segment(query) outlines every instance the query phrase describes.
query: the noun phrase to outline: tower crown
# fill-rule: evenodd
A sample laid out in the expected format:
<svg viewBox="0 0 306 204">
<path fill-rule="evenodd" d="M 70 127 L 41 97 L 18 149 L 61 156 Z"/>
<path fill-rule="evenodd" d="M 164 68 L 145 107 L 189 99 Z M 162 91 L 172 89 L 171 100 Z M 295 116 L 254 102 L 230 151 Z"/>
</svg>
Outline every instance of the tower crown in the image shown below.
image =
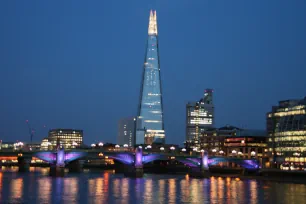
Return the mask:
<svg viewBox="0 0 306 204">
<path fill-rule="evenodd" d="M 155 10 L 151 10 L 150 13 L 149 21 L 148 34 L 151 35 L 156 35 L 158 34 L 157 29 L 157 17 L 156 12 Z"/>
</svg>

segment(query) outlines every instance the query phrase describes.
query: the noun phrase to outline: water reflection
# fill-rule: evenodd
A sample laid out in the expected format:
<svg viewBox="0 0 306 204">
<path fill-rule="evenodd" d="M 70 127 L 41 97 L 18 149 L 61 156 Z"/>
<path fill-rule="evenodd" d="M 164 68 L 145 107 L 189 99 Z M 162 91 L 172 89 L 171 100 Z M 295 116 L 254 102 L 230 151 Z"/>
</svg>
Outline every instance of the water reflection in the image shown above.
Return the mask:
<svg viewBox="0 0 306 204">
<path fill-rule="evenodd" d="M 212 177 L 208 179 L 195 179 L 188 176 L 158 175 L 146 175 L 145 178 L 137 179 L 132 179 L 126 178 L 119 174 L 101 173 L 75 174 L 69 174 L 63 178 L 55 178 L 44 175 L 43 170 L 40 174 L 36 171 L 22 174 L 11 172 L 9 168 L 9 172 L 0 172 L 0 203 L 123 203 L 211 203 L 274 203 L 303 203 L 306 196 L 306 186 L 298 184 L 278 183 L 253 180 L 242 180 L 235 178 L 230 178 Z"/>
<path fill-rule="evenodd" d="M 23 179 L 21 178 L 16 178 L 18 179 L 13 179 L 11 180 L 10 197 L 11 201 L 9 202 L 14 203 L 15 203 L 20 201 L 23 195 Z"/>
<path fill-rule="evenodd" d="M 39 203 L 51 203 L 51 198 L 52 186 L 52 182 L 51 178 L 47 177 L 42 177 L 44 178 L 39 178 L 37 182 L 38 182 L 38 189 L 37 187 L 38 193 L 38 199 Z"/>
</svg>

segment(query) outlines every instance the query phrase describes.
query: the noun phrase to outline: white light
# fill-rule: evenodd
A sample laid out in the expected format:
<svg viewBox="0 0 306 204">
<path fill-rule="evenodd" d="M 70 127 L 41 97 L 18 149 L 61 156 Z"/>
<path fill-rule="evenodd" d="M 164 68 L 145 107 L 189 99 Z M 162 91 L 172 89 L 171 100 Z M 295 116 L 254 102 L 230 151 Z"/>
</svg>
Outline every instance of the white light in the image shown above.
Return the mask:
<svg viewBox="0 0 306 204">
<path fill-rule="evenodd" d="M 244 144 L 246 142 L 243 140 L 240 142 Z"/>
<path fill-rule="evenodd" d="M 196 146 L 194 149 L 193 147 L 193 151 L 197 151 L 197 150 Z"/>
<path fill-rule="evenodd" d="M 242 152 L 238 152 L 238 155 L 242 155 Z"/>
<path fill-rule="evenodd" d="M 91 144 L 91 147 L 95 147 L 96 145 L 95 144 Z"/>
<path fill-rule="evenodd" d="M 147 148 L 150 149 L 153 147 L 150 145 L 148 145 Z"/>
<path fill-rule="evenodd" d="M 204 151 L 202 148 L 201 152 L 203 153 Z"/>
<path fill-rule="evenodd" d="M 141 149 L 142 149 L 142 146 L 137 147 Z"/>
<path fill-rule="evenodd" d="M 124 144 L 123 147 L 128 147 L 128 145 L 126 144 Z"/>
<path fill-rule="evenodd" d="M 172 146 L 171 145 L 170 150 L 175 150 L 175 148 L 176 147 Z"/>
<path fill-rule="evenodd" d="M 160 147 L 160 150 L 163 151 L 164 149 L 164 147 Z"/>
<path fill-rule="evenodd" d="M 221 150 L 218 152 L 221 154 L 225 153 Z"/>
<path fill-rule="evenodd" d="M 78 145 L 74 140 L 72 143 L 73 147 L 74 146 Z"/>
<path fill-rule="evenodd" d="M 101 142 L 100 141 L 98 145 L 100 146 L 102 146 L 105 145 Z"/>
<path fill-rule="evenodd" d="M 251 156 L 255 156 L 256 154 L 255 150 L 254 152 L 253 150 L 251 153 Z"/>
<path fill-rule="evenodd" d="M 238 152 L 236 150 L 232 150 L 232 153 L 235 154 Z"/>
<path fill-rule="evenodd" d="M 215 153 L 215 152 L 218 150 L 214 149 L 211 151 Z"/>
<path fill-rule="evenodd" d="M 121 146 L 117 144 L 116 146 L 115 144 L 115 148 L 119 148 Z"/>
<path fill-rule="evenodd" d="M 184 152 L 186 152 L 186 149 L 184 148 L 181 150 Z"/>
</svg>

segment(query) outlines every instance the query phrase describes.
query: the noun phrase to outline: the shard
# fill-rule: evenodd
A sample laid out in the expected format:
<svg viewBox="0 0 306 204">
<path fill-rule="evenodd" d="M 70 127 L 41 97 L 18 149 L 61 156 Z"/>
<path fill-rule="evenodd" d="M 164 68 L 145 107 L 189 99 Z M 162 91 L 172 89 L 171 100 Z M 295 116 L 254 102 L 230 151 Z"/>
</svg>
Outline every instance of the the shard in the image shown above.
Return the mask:
<svg viewBox="0 0 306 204">
<path fill-rule="evenodd" d="M 165 143 L 165 133 L 164 128 L 163 113 L 162 92 L 161 85 L 160 66 L 159 62 L 158 39 L 157 20 L 156 11 L 151 10 L 150 12 L 148 32 L 148 37 L 144 64 L 143 69 L 141 88 L 136 127 L 136 144 L 140 144 Z"/>
</svg>

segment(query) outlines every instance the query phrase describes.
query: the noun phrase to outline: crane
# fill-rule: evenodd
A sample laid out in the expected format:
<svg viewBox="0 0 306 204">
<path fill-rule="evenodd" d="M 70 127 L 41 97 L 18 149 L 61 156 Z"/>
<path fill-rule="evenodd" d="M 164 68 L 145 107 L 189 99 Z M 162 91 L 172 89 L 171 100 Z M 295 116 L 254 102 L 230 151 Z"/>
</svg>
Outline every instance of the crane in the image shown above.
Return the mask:
<svg viewBox="0 0 306 204">
<path fill-rule="evenodd" d="M 30 136 L 30 140 L 32 144 L 32 142 L 35 131 L 31 126 L 28 119 L 27 121 L 26 119 L 26 121 L 28 128 Z"/>
</svg>

